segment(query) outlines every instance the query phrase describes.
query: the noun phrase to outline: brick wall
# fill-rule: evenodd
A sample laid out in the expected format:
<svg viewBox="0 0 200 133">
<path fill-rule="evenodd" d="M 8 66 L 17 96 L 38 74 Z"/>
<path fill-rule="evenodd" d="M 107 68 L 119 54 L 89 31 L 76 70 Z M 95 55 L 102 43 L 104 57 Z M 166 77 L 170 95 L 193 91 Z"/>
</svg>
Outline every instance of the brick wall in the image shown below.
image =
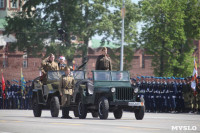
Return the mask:
<svg viewBox="0 0 200 133">
<path fill-rule="evenodd" d="M 129 71 L 130 71 L 131 77 L 144 76 L 154 76 L 152 65 L 151 67 L 152 56 L 144 54 L 144 50 L 139 49 L 134 52 L 132 61 L 129 63 L 131 63 L 131 67 Z M 19 80 L 21 75 L 21 69 L 23 66 L 23 52 L 13 53 L 15 54 L 8 54 L 7 57 L 8 66 L 4 68 L 2 67 L 3 65 L 4 50 L 0 49 L 0 69 L 4 69 L 4 74 L 5 80 L 10 80 L 14 79 Z M 39 76 L 40 72 L 39 70 L 41 63 L 42 60 L 39 58 L 34 58 L 28 57 L 27 60 L 28 64 L 28 68 L 23 68 L 23 74 L 26 81 L 31 80 Z M 93 49 L 89 48 L 88 53 L 88 55 L 87 72 L 88 77 L 91 78 L 92 76 L 91 70 L 95 70 L 95 66 L 97 57 L 101 54 L 101 49 Z M 195 41 L 196 49 L 194 53 L 196 56 L 200 58 L 200 53 L 199 55 L 200 47 L 200 41 Z M 79 67 L 82 63 L 82 58 L 75 58 L 74 60 Z M 110 53 L 113 51 L 110 49 L 108 49 L 108 53 Z M 199 68 L 198 66 L 198 71 L 200 74 Z"/>
<path fill-rule="evenodd" d="M 4 69 L 2 66 L 4 65 L 2 64 L 4 59 L 1 56 L 0 59 L 0 69 L 3 69 L 3 73 L 5 80 L 9 80 L 10 81 L 14 79 L 18 80 L 19 82 L 21 75 L 21 69 L 22 67 L 23 74 L 26 81 L 31 80 L 39 76 L 40 70 L 39 72 L 39 68 L 41 64 L 41 59 L 39 58 L 28 58 L 27 60 L 28 66 L 27 68 L 23 68 L 23 60 L 24 60 L 22 55 L 17 55 L 13 56 L 8 56 L 7 61 L 7 65 Z"/>
</svg>

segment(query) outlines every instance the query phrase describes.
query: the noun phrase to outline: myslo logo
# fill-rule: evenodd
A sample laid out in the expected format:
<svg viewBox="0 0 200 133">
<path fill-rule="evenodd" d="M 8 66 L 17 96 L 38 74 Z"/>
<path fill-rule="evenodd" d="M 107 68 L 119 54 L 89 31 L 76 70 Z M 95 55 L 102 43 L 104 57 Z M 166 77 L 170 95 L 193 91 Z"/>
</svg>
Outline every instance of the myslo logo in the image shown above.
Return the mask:
<svg viewBox="0 0 200 133">
<path fill-rule="evenodd" d="M 173 126 L 171 127 L 172 131 L 196 131 L 197 130 L 197 126 Z"/>
</svg>

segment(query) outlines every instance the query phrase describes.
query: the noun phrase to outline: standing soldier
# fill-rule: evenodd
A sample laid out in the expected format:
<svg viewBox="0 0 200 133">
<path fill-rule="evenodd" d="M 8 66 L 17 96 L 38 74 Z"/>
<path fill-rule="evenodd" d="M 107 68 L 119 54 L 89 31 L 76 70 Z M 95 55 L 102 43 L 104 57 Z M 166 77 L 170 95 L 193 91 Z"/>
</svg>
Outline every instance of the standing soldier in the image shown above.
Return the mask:
<svg viewBox="0 0 200 133">
<path fill-rule="evenodd" d="M 30 83 L 29 88 L 29 109 L 32 109 L 32 97 L 33 93 L 32 90 L 32 85 Z"/>
<path fill-rule="evenodd" d="M 112 68 L 111 60 L 107 53 L 107 49 L 108 48 L 104 47 L 102 49 L 102 55 L 98 56 L 96 63 L 96 70 L 110 70 L 111 72 Z"/>
<path fill-rule="evenodd" d="M 25 89 L 25 109 L 29 109 L 29 92 L 28 94 L 29 90 L 28 86 L 26 86 Z"/>
<path fill-rule="evenodd" d="M 172 84 L 170 92 L 172 97 L 171 96 L 172 100 L 171 98 L 171 103 L 172 107 L 171 105 L 172 110 L 171 113 L 175 113 L 176 112 L 175 108 L 176 110 L 176 101 L 177 89 L 177 85 L 176 81 L 173 81 Z"/>
<path fill-rule="evenodd" d="M 15 109 L 18 109 L 18 95 L 17 90 L 18 92 L 17 87 L 18 86 L 14 84 L 14 89 L 15 101 Z"/>
<path fill-rule="evenodd" d="M 62 112 L 62 116 L 61 118 L 71 119 L 73 118 L 69 116 L 69 107 L 71 99 L 71 97 L 73 93 L 74 83 L 74 79 L 70 74 L 70 68 L 67 67 L 65 71 L 65 75 L 61 77 L 61 78 L 60 82 L 61 81 L 59 85 L 59 92 L 61 96 Z"/>
<path fill-rule="evenodd" d="M 66 70 L 67 64 L 65 60 L 65 57 L 64 56 L 60 56 L 59 59 L 59 63 L 58 64 L 59 70 L 63 70 L 64 72 L 65 68 Z"/>
<path fill-rule="evenodd" d="M 49 57 L 48 57 L 42 61 L 41 65 L 41 69 L 42 75 L 40 80 L 41 80 L 43 84 L 46 84 L 47 78 L 47 72 L 53 70 L 59 70 L 58 65 L 55 61 L 54 62 L 55 56 L 52 54 L 50 54 Z"/>
</svg>

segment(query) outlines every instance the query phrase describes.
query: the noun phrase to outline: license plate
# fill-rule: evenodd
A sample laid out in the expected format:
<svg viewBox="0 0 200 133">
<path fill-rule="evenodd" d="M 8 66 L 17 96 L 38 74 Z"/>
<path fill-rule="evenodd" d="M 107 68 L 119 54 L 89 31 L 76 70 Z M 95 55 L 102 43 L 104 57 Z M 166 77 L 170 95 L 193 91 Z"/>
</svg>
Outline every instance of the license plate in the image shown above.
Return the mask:
<svg viewBox="0 0 200 133">
<path fill-rule="evenodd" d="M 130 102 L 129 101 L 128 106 L 144 106 L 144 103 L 142 102 Z"/>
</svg>

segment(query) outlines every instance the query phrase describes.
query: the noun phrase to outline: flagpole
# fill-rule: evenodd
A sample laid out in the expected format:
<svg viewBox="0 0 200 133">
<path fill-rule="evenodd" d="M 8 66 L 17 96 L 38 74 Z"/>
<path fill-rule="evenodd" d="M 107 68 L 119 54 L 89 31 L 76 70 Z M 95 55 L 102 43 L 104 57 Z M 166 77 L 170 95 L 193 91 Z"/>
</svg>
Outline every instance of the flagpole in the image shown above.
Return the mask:
<svg viewBox="0 0 200 133">
<path fill-rule="evenodd" d="M 125 1 L 123 0 L 122 14 L 122 29 L 121 40 L 122 38 L 121 44 L 121 48 L 120 61 L 120 71 L 123 71 L 123 63 L 124 49 L 124 24 L 125 10 Z"/>
</svg>

